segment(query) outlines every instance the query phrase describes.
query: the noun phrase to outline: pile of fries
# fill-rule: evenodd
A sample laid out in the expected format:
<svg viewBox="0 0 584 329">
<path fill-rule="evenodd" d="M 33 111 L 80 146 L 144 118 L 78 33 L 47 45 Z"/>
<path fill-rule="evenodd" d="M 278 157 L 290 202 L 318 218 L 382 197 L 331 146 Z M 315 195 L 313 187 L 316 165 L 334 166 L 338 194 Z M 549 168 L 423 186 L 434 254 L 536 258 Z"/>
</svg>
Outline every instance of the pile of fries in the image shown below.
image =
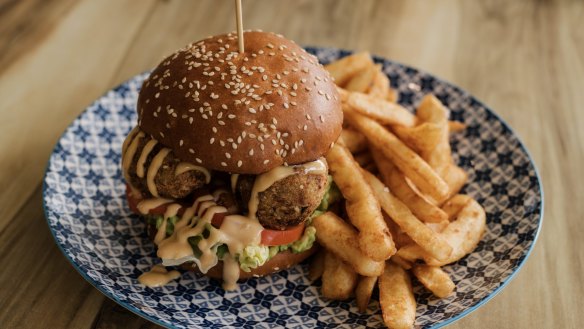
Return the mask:
<svg viewBox="0 0 584 329">
<path fill-rule="evenodd" d="M 310 279 L 322 279 L 322 295 L 328 299 L 344 300 L 355 296 L 359 311 L 365 312 L 376 284 L 379 289 L 379 299 L 385 324 L 392 328 L 411 328 L 415 322 L 416 304 L 409 272 L 427 289 L 440 299 L 449 295 L 456 289 L 454 283 L 441 266 L 455 262 L 474 250 L 485 231 L 486 221 L 484 209 L 473 198 L 458 193 L 467 180 L 467 174 L 453 162 L 448 134 L 464 129 L 464 124 L 448 121 L 448 111 L 434 95 L 426 95 L 418 106 L 415 115 L 396 103 L 396 92 L 390 88 L 390 82 L 368 53 L 359 53 L 341 59 L 326 66 L 338 85 L 342 100 L 345 122 L 341 137 L 326 156 L 333 179 L 344 197 L 344 208 L 341 215 L 328 212 L 314 219 L 313 224 L 317 230 L 317 240 L 324 248 L 313 259 L 310 265 Z"/>
</svg>

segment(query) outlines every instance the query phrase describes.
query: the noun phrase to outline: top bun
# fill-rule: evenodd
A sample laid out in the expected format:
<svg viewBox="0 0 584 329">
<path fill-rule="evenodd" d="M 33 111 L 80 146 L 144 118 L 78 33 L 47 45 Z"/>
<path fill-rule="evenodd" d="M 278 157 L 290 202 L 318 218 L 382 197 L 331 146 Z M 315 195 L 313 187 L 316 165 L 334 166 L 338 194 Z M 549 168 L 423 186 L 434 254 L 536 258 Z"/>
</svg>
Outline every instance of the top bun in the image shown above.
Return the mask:
<svg viewBox="0 0 584 329">
<path fill-rule="evenodd" d="M 143 84 L 138 101 L 138 123 L 142 131 L 174 151 L 175 155 L 182 160 L 210 169 L 234 173 L 259 174 L 279 166 L 304 163 L 322 157 L 337 139 L 341 131 L 343 117 L 338 94 L 331 77 L 314 56 L 309 54 L 295 43 L 277 34 L 246 30 L 244 34 L 245 51 L 242 55 L 238 51 L 238 41 L 235 33 L 214 36 L 189 45 L 163 60 Z"/>
</svg>

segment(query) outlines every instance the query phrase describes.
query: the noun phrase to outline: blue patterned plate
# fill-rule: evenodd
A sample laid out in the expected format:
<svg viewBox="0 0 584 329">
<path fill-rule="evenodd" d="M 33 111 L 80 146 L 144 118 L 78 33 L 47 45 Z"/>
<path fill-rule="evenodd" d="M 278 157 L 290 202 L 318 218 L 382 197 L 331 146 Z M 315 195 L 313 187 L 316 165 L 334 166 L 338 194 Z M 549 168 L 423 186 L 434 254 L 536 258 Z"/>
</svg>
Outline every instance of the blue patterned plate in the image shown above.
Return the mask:
<svg viewBox="0 0 584 329">
<path fill-rule="evenodd" d="M 106 295 L 133 312 L 162 326 L 178 328 L 221 327 L 269 328 L 276 327 L 383 327 L 379 303 L 373 302 L 366 314 L 359 313 L 354 302 L 327 301 L 319 296 L 319 283 L 313 284 L 306 278 L 307 266 L 303 265 L 267 277 L 249 280 L 241 285 L 239 292 L 225 292 L 218 282 L 188 272 L 165 287 L 151 289 L 138 284 L 137 277 L 157 262 L 154 246 L 147 238 L 142 222 L 130 212 L 124 196 L 125 189 L 120 168 L 121 144 L 136 120 L 135 105 L 140 87 L 147 74 L 141 74 L 111 90 L 87 108 L 62 135 L 49 160 L 44 183 L 44 203 L 47 221 L 57 243 L 65 255 L 83 277 Z M 503 288 L 521 267 L 533 246 L 539 231 L 542 212 L 542 191 L 537 172 L 525 148 L 507 125 L 493 112 L 480 102 L 459 88 L 413 68 L 380 58 L 376 58 L 391 79 L 392 86 L 398 90 L 400 103 L 411 110 L 425 93 L 433 93 L 452 110 L 452 119 L 464 122 L 469 127 L 462 133 L 454 134 L 451 141 L 456 160 L 469 174 L 469 182 L 464 191 L 479 201 L 487 211 L 488 231 L 474 252 L 456 263 L 445 268 L 456 284 L 456 293 L 445 299 L 438 299 L 416 284 L 417 304 L 416 326 L 437 328 L 452 322 L 478 308 Z M 324 64 L 350 53 L 336 49 L 309 48 Z"/>
</svg>

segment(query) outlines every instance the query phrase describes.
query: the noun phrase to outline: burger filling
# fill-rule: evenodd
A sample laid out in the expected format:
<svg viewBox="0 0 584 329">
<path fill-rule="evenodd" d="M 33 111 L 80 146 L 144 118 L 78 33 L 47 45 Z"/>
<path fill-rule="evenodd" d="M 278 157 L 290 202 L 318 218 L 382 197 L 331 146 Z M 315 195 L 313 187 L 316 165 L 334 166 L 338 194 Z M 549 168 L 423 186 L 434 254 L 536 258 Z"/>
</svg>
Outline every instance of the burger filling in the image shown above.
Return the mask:
<svg viewBox="0 0 584 329">
<path fill-rule="evenodd" d="M 225 288 L 234 288 L 240 269 L 247 272 L 262 265 L 280 252 L 287 251 L 298 253 L 311 249 L 315 238 L 315 229 L 311 225 L 311 219 L 326 210 L 338 198 L 339 194 L 330 177 L 324 158 L 299 165 L 277 167 L 260 175 L 230 175 L 220 172 L 211 172 L 202 167 L 184 162 L 174 156 L 173 152 L 135 128 L 124 143 L 122 163 L 124 176 L 128 185 L 128 198 L 131 208 L 137 213 L 144 215 L 158 248 L 158 255 L 167 267 L 193 261 L 203 274 L 223 260 Z"/>
<path fill-rule="evenodd" d="M 248 272 L 264 264 L 279 253 L 285 251 L 289 251 L 295 253 L 300 253 L 312 248 L 316 235 L 316 230 L 311 224 L 312 218 L 316 217 L 328 210 L 330 206 L 340 199 L 341 195 L 338 189 L 332 180 L 332 176 L 328 176 L 326 189 L 323 197 L 316 210 L 313 211 L 306 222 L 297 226 L 284 231 L 268 230 L 263 230 L 261 245 L 246 245 L 237 256 L 239 266 L 243 271 Z M 212 225 L 206 225 L 201 234 L 187 239 L 193 251 L 193 256 L 197 258 L 201 258 L 202 252 L 199 247 L 199 243 L 203 240 L 208 239 L 212 232 L 219 229 Z M 156 231 L 160 230 L 165 221 L 164 214 L 149 214 L 144 217 L 148 225 L 156 228 Z M 180 216 L 173 216 L 166 219 L 165 230 L 165 237 L 167 238 L 173 235 L 176 223 L 180 220 Z M 228 248 L 226 244 L 218 244 L 213 247 L 219 260 L 223 260 L 228 253 Z M 180 265 L 168 259 L 166 264 Z M 283 241 L 288 243 L 277 243 Z"/>
</svg>

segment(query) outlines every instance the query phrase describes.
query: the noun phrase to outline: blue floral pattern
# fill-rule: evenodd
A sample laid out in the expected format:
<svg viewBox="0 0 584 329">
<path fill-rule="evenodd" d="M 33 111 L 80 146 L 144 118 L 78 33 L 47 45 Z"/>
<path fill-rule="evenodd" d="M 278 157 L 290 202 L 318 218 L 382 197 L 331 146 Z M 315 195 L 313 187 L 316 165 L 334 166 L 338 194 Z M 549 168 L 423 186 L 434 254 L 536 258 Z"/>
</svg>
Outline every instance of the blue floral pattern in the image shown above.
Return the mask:
<svg viewBox="0 0 584 329">
<path fill-rule="evenodd" d="M 378 302 L 373 300 L 366 315 L 359 313 L 354 302 L 340 302 L 323 299 L 319 293 L 320 282 L 311 283 L 306 276 L 307 268 L 305 264 L 265 277 L 248 280 L 235 292 L 224 292 L 219 282 L 189 273 L 161 288 L 148 288 L 138 284 L 137 277 L 158 262 L 153 245 L 146 236 L 143 223 L 130 212 L 124 194 L 125 189 L 119 164 L 122 142 L 136 121 L 135 102 L 146 73 L 137 76 L 108 92 L 87 108 L 64 133 L 50 157 L 44 183 L 44 204 L 48 223 L 58 245 L 82 276 L 105 294 L 130 310 L 163 326 L 177 328 L 206 328 L 235 327 L 249 328 L 312 327 L 320 328 L 355 327 L 375 328 L 383 326 Z M 478 200 L 487 210 L 488 231 L 475 251 L 456 263 L 445 268 L 456 284 L 456 292 L 447 298 L 438 299 L 418 285 L 414 288 L 417 298 L 416 326 L 425 328 L 442 326 L 467 314 L 489 299 L 511 279 L 529 254 L 539 231 L 542 212 L 542 191 L 536 170 L 525 148 L 507 125 L 483 104 L 459 88 L 420 71 L 391 61 L 376 57 L 398 92 L 400 103 L 412 111 L 425 93 L 433 93 L 451 109 L 451 118 L 466 123 L 467 129 L 462 133 L 454 134 L 451 141 L 455 159 L 469 174 L 469 182 L 464 191 Z M 324 64 L 351 52 L 328 48 L 309 48 Z"/>
</svg>

